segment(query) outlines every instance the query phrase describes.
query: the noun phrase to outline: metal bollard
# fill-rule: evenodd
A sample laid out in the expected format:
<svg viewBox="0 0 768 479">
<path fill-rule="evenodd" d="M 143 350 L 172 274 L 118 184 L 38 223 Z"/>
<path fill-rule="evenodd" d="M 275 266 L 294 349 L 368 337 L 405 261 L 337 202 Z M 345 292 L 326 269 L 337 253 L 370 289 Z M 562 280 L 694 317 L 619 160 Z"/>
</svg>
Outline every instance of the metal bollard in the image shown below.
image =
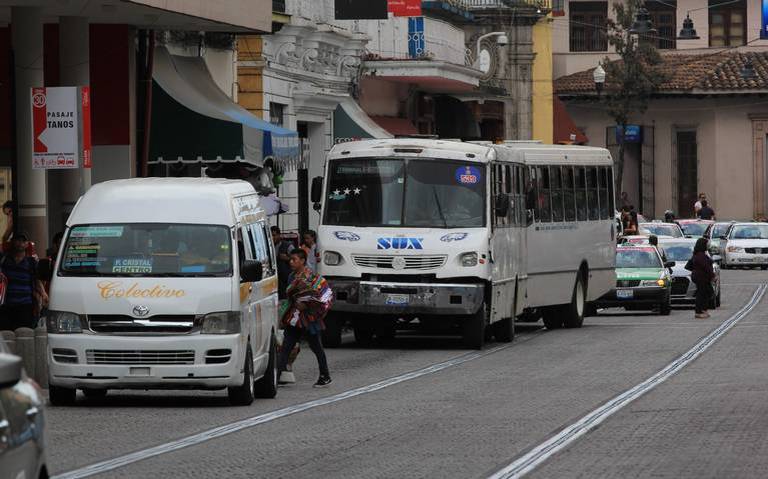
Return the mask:
<svg viewBox="0 0 768 479">
<path fill-rule="evenodd" d="M 48 372 L 47 349 L 47 329 L 43 326 L 35 328 L 35 360 L 36 366 L 35 370 L 36 374 L 35 379 L 38 384 L 43 388 L 48 388 Z"/>
<path fill-rule="evenodd" d="M 23 365 L 28 377 L 35 378 L 35 347 L 34 330 L 22 327 L 15 330 L 16 338 L 16 354 L 22 358 Z"/>
<path fill-rule="evenodd" d="M 9 330 L 0 331 L 0 339 L 6 346 L 12 354 L 16 354 L 16 337 L 14 332 Z"/>
</svg>

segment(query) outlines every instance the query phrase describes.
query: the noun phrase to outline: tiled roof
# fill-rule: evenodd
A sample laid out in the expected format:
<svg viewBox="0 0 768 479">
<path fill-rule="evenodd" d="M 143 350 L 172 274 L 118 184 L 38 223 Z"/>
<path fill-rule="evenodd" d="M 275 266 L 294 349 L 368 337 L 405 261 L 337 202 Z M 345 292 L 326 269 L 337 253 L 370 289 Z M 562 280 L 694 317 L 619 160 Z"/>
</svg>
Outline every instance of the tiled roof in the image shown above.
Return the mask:
<svg viewBox="0 0 768 479">
<path fill-rule="evenodd" d="M 723 52 L 702 54 L 667 54 L 662 56 L 663 62 L 658 68 L 666 74 L 667 79 L 659 88 L 659 93 L 733 93 L 761 91 L 768 91 L 768 52 L 743 52 L 727 51 Z M 554 83 L 555 92 L 560 95 L 596 94 L 593 76 L 593 69 L 557 78 Z M 755 79 L 743 79 L 741 72 L 747 60 L 751 60 L 756 74 Z"/>
</svg>

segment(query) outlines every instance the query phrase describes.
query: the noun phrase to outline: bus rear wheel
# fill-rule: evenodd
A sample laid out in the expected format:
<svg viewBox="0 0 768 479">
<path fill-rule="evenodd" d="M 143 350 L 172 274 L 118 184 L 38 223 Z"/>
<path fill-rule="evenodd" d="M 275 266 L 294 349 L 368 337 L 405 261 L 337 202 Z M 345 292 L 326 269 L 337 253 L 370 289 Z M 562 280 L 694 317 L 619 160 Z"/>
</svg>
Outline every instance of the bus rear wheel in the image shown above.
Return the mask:
<svg viewBox="0 0 768 479">
<path fill-rule="evenodd" d="M 563 311 L 563 323 L 566 328 L 580 328 L 583 324 L 586 307 L 586 289 L 584 285 L 584 275 L 579 274 L 576 279 L 572 296 L 572 302 L 568 305 L 564 306 Z"/>
<path fill-rule="evenodd" d="M 464 319 L 462 323 L 462 334 L 464 345 L 469 349 L 482 350 L 485 342 L 486 316 L 486 307 L 484 302 L 476 313 Z"/>
</svg>

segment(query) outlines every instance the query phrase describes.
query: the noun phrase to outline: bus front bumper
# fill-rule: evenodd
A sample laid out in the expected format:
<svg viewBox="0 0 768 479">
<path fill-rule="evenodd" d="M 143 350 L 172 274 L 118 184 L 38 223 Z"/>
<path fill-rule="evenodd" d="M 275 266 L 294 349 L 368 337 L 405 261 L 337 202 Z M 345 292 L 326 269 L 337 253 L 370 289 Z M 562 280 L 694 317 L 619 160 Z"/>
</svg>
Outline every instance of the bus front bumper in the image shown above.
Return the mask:
<svg viewBox="0 0 768 479">
<path fill-rule="evenodd" d="M 485 289 L 483 284 L 404 283 L 349 280 L 328 280 L 336 297 L 333 306 L 333 311 L 384 314 L 415 314 L 460 315 L 474 314 L 484 303 Z"/>
</svg>

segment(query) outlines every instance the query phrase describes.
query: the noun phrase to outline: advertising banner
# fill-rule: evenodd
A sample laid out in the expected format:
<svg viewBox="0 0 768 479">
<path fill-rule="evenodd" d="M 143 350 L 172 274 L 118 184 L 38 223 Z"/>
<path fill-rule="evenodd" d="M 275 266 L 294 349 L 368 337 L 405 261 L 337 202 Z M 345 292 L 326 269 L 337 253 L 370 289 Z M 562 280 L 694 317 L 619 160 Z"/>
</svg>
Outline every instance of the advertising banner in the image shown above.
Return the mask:
<svg viewBox="0 0 768 479">
<path fill-rule="evenodd" d="M 32 132 L 33 134 L 32 165 L 34 169 L 73 169 L 81 166 L 91 168 L 90 100 L 90 93 L 88 87 L 41 87 L 31 89 Z"/>
<path fill-rule="evenodd" d="M 388 11 L 396 16 L 411 17 L 422 15 L 422 11 L 421 0 L 388 0 Z"/>
</svg>

